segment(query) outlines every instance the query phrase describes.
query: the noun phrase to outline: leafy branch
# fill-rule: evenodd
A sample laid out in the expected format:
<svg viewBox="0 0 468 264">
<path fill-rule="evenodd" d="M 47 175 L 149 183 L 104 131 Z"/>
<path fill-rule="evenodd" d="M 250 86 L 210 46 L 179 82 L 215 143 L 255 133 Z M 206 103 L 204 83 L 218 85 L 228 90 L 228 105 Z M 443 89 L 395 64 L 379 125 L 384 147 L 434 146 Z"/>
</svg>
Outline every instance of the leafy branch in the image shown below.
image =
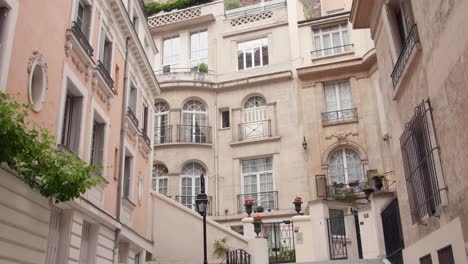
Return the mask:
<svg viewBox="0 0 468 264">
<path fill-rule="evenodd" d="M 0 163 L 6 163 L 9 167 L 17 172 L 21 177 L 31 188 L 37 187 L 42 195 L 55 200 L 55 202 L 66 202 L 78 197 L 88 189 L 98 184 L 99 180 L 92 178 L 91 173 L 101 169 L 96 166 L 87 164 L 78 159 L 76 154 L 64 153 L 56 149 L 54 139 L 47 130 L 27 122 L 26 119 L 32 107 L 30 104 L 20 104 L 11 99 L 9 96 L 0 92 Z"/>
</svg>

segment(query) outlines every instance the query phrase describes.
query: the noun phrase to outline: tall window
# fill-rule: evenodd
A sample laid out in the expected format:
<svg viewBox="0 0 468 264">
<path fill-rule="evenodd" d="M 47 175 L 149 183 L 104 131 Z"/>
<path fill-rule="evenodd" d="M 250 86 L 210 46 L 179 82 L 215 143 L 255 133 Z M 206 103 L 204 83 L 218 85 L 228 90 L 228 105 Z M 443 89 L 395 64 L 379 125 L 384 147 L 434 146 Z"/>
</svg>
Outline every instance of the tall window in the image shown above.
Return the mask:
<svg viewBox="0 0 468 264">
<path fill-rule="evenodd" d="M 132 111 L 135 115 L 136 114 L 137 98 L 137 93 L 138 95 L 137 88 L 133 86 L 133 83 L 130 87 L 129 105 L 129 107 Z"/>
<path fill-rule="evenodd" d="M 101 29 L 100 43 L 100 47 L 99 60 L 103 65 L 107 71 L 108 72 L 110 72 L 111 68 L 112 58 L 112 46 L 113 46 L 112 42 L 106 32 L 104 28 Z"/>
<path fill-rule="evenodd" d="M 142 134 L 143 132 L 146 136 L 148 132 L 148 107 L 146 103 L 143 104 L 142 121 L 143 121 L 142 128 Z"/>
<path fill-rule="evenodd" d="M 100 120 L 95 118 L 95 120 L 93 123 L 92 135 L 91 154 L 90 160 L 91 164 L 99 166 L 105 165 L 103 163 L 104 153 L 104 149 L 105 127 L 105 123 L 101 122 Z"/>
<path fill-rule="evenodd" d="M 198 70 L 198 65 L 202 63 L 208 64 L 208 33 L 205 29 L 204 31 L 195 32 L 191 34 L 190 43 L 190 67 L 195 70 Z"/>
<path fill-rule="evenodd" d="M 200 177 L 203 173 L 206 177 L 206 171 L 204 167 L 198 163 L 193 162 L 186 164 L 183 168 L 181 172 L 181 198 L 180 202 L 187 207 L 192 208 L 195 203 L 195 196 L 200 193 Z"/>
<path fill-rule="evenodd" d="M 92 7 L 83 0 L 79 0 L 81 1 L 78 1 L 78 5 L 76 17 L 76 23 L 77 25 L 80 29 L 83 34 L 84 34 L 88 39 L 90 35 L 91 19 Z"/>
<path fill-rule="evenodd" d="M 81 241 L 80 252 L 79 260 L 79 264 L 85 264 L 90 263 L 91 259 L 88 260 L 90 253 L 90 244 L 91 226 L 88 222 L 84 221 L 82 225 Z"/>
<path fill-rule="evenodd" d="M 131 156 L 125 156 L 124 165 L 124 170 L 123 189 L 123 197 L 127 199 L 130 199 L 131 189 L 132 171 L 133 163 L 133 157 Z"/>
<path fill-rule="evenodd" d="M 2 69 L 2 64 L 5 51 L 4 52 L 5 46 L 6 38 L 5 34 L 7 21 L 7 17 L 9 10 L 9 8 L 1 6 L 0 7 L 0 74 Z"/>
<path fill-rule="evenodd" d="M 335 151 L 330 157 L 328 163 L 328 171 L 329 179 L 330 183 L 342 183 L 346 184 L 349 182 L 357 180 L 362 182 L 364 179 L 362 163 L 359 154 L 353 150 L 348 148 L 343 148 Z"/>
<path fill-rule="evenodd" d="M 55 264 L 59 263 L 58 257 L 58 253 L 60 252 L 61 247 L 65 243 L 61 243 L 60 235 L 61 227 L 62 227 L 61 223 L 62 219 L 62 209 L 52 205 L 51 208 L 49 227 L 48 245 L 47 248 L 46 263 Z"/>
<path fill-rule="evenodd" d="M 240 70 L 268 65 L 269 64 L 268 47 L 268 42 L 267 38 L 258 39 L 239 43 L 238 44 L 237 54 L 238 56 L 238 69 Z"/>
<path fill-rule="evenodd" d="M 352 101 L 352 94 L 350 85 L 348 81 L 343 81 L 339 82 L 329 83 L 324 84 L 325 110 L 326 120 L 341 120 L 346 119 L 355 118 L 354 113 L 351 109 L 353 108 Z"/>
<path fill-rule="evenodd" d="M 207 143 L 208 135 L 209 131 L 207 125 L 207 112 L 204 104 L 199 101 L 195 100 L 190 100 L 183 106 L 182 115 L 182 119 L 183 125 L 180 131 L 180 137 L 181 141 L 186 141 L 194 143 Z"/>
<path fill-rule="evenodd" d="M 317 57 L 326 56 L 346 52 L 351 50 L 351 45 L 350 45 L 348 29 L 348 24 L 345 22 L 340 24 L 323 27 L 313 28 L 314 46 L 315 49 L 313 53 Z"/>
<path fill-rule="evenodd" d="M 62 131 L 61 144 L 69 150 L 78 154 L 80 142 L 81 122 L 82 118 L 81 116 L 82 104 L 83 96 L 77 96 L 67 89 L 67 93 L 65 103 L 63 118 Z M 68 87 L 66 88 L 71 88 L 72 84 L 68 81 Z"/>
<path fill-rule="evenodd" d="M 170 132 L 169 123 L 169 106 L 167 103 L 163 102 L 158 102 L 155 106 L 155 134 L 154 132 L 155 139 L 154 141 L 156 144 L 170 142 L 171 130 Z"/>
<path fill-rule="evenodd" d="M 175 36 L 164 40 L 163 43 L 163 57 L 162 62 L 163 68 L 163 72 L 170 72 L 175 70 L 179 61 L 179 36 Z"/>
<path fill-rule="evenodd" d="M 267 158 L 262 158 L 258 159 L 246 160 L 242 161 L 242 169 L 243 187 L 243 191 L 245 199 L 252 199 L 257 206 L 260 205 L 267 209 L 275 209 L 275 203 L 273 177 L 273 162 L 271 157 Z"/>
<path fill-rule="evenodd" d="M 396 0 L 392 0 L 388 2 L 387 10 L 388 18 L 392 33 L 396 50 L 399 53 L 404 45 L 409 34 L 414 24 L 415 24 L 411 5 L 411 1 Z"/>
<path fill-rule="evenodd" d="M 266 136 L 270 136 L 270 130 L 269 123 L 265 121 L 267 120 L 266 107 L 266 101 L 264 97 L 260 96 L 253 96 L 247 100 L 244 104 L 242 114 L 242 121 L 243 123 L 240 127 L 241 139 L 254 138 Z"/>
<path fill-rule="evenodd" d="M 168 192 L 168 180 L 167 173 L 168 175 L 168 170 L 166 166 L 162 164 L 155 164 L 154 166 L 153 164 L 152 183 L 152 189 L 166 196 L 167 196 Z"/>
<path fill-rule="evenodd" d="M 330 233 L 330 235 L 335 236 L 343 236 L 346 234 L 345 229 L 344 215 L 344 211 L 342 210 L 333 209 L 329 209 Z"/>
</svg>

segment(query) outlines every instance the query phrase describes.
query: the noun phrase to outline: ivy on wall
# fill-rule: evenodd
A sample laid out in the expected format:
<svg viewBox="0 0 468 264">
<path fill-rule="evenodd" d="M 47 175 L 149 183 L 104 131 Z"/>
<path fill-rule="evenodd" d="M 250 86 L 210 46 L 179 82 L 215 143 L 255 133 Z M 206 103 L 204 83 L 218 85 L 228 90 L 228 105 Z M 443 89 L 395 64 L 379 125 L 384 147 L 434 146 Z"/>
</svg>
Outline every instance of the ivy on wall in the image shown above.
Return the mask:
<svg viewBox="0 0 468 264">
<path fill-rule="evenodd" d="M 99 183 L 99 180 L 92 178 L 91 174 L 101 168 L 92 165 L 89 165 L 79 160 L 75 154 L 68 153 L 64 153 L 56 149 L 54 139 L 46 129 L 37 126 L 26 121 L 26 119 L 32 107 L 30 104 L 20 104 L 11 99 L 9 96 L 0 92 L 0 163 L 6 163 L 8 167 L 16 171 L 19 175 L 31 188 L 36 187 L 44 197 L 50 198 L 56 202 L 66 202 L 78 197 L 87 190 Z"/>
<path fill-rule="evenodd" d="M 164 11 L 164 12 L 168 12 L 177 9 L 182 9 L 198 5 L 208 3 L 213 1 L 211 0 L 177 0 L 168 2 L 165 3 L 153 2 L 146 4 L 145 9 L 147 15 L 150 16 L 158 13 Z"/>
</svg>

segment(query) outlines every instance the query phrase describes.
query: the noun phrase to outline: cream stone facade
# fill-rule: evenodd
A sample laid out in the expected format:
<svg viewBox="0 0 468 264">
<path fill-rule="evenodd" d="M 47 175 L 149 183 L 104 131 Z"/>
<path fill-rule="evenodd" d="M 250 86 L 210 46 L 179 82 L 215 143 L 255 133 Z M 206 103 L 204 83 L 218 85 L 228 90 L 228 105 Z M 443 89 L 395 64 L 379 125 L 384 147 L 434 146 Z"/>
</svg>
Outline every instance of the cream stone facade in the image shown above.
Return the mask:
<svg viewBox="0 0 468 264">
<path fill-rule="evenodd" d="M 0 263 L 144 263 L 147 252 L 151 253 L 153 248 L 153 234 L 151 218 L 152 209 L 150 190 L 153 150 L 151 142 L 154 99 L 160 92 L 158 83 L 152 70 L 152 59 L 157 50 L 151 38 L 140 1 L 102 1 L 98 0 L 34 1 L 2 0 L 0 4 L 0 90 L 19 102 L 33 104 L 33 110 L 29 118 L 31 122 L 48 129 L 56 139 L 57 147 L 66 152 L 74 152 L 82 161 L 104 166 L 98 176 L 100 183 L 72 202 L 54 204 L 21 181 L 21 177 L 2 164 L 0 170 L 1 178 Z"/>
<path fill-rule="evenodd" d="M 404 247 L 396 256 L 401 255 L 406 263 L 467 263 L 468 227 L 465 175 L 467 155 L 465 148 L 467 119 L 463 113 L 467 108 L 467 65 L 468 39 L 465 33 L 467 29 L 466 17 L 468 6 L 467 1 L 375 1 L 355 0 L 352 7 L 351 20 L 355 29 L 370 28 L 372 37 L 375 42 L 381 95 L 379 102 L 386 115 L 386 123 L 382 125 L 383 132 L 389 137 L 391 157 L 394 167 L 400 205 Z"/>
</svg>

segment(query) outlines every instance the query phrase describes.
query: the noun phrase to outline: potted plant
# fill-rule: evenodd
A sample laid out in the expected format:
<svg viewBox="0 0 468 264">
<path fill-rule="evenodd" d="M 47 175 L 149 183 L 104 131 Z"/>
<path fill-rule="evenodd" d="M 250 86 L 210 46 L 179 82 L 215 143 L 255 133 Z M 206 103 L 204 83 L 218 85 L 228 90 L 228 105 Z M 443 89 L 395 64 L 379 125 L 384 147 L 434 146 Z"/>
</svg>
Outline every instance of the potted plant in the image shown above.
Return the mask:
<svg viewBox="0 0 468 264">
<path fill-rule="evenodd" d="M 357 195 L 354 189 L 355 188 L 341 188 L 335 190 L 332 195 L 332 198 L 337 201 L 349 202 L 353 202 L 357 199 Z"/>
<path fill-rule="evenodd" d="M 245 212 L 248 214 L 249 218 L 252 212 L 253 203 L 254 203 L 252 199 L 246 199 L 244 202 Z"/>
<path fill-rule="evenodd" d="M 226 243 L 227 238 L 226 237 L 220 240 L 215 240 L 213 244 L 213 249 L 214 249 L 213 253 L 217 258 L 221 258 L 226 255 L 227 252 L 229 252 L 229 248 Z"/>
<path fill-rule="evenodd" d="M 370 194 L 374 192 L 374 189 L 370 187 L 370 185 L 366 182 L 362 184 L 362 187 L 367 199 L 369 199 L 370 195 Z"/>
<path fill-rule="evenodd" d="M 299 214 L 301 210 L 301 206 L 303 202 L 302 201 L 302 197 L 296 196 L 294 199 L 293 203 L 295 207 L 295 211 Z"/>
<path fill-rule="evenodd" d="M 379 191 L 381 190 L 383 186 L 383 182 L 382 177 L 381 175 L 375 175 L 377 176 L 373 176 L 372 179 L 374 181 L 374 185 L 377 189 Z"/>
<path fill-rule="evenodd" d="M 256 209 L 256 212 L 260 213 L 264 212 L 264 207 L 260 205 L 258 205 Z"/>
<path fill-rule="evenodd" d="M 360 184 L 359 180 L 352 180 L 348 182 L 348 185 L 351 187 L 355 187 L 359 186 L 359 182 Z"/>
<path fill-rule="evenodd" d="M 198 66 L 198 71 L 201 73 L 208 73 L 208 65 L 205 63 L 200 63 Z"/>
<path fill-rule="evenodd" d="M 254 231 L 257 235 L 257 237 L 259 237 L 259 233 L 261 232 L 262 221 L 262 217 L 260 216 L 254 216 L 253 220 L 255 221 L 253 221 L 254 227 Z"/>
</svg>

